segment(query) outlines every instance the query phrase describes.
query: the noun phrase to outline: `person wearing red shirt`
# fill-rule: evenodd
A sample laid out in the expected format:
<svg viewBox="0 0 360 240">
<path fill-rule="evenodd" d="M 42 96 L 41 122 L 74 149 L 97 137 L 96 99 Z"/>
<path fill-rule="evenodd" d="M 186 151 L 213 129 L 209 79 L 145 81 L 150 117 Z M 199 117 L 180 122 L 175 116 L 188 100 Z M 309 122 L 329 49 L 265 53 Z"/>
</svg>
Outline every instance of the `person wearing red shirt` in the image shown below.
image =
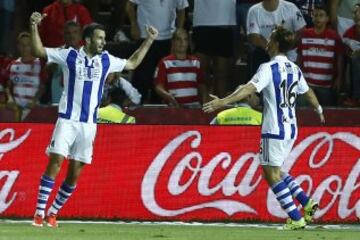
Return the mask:
<svg viewBox="0 0 360 240">
<path fill-rule="evenodd" d="M 305 79 L 309 85 L 314 91 L 321 104 L 327 106 L 331 106 L 336 105 L 336 92 L 339 92 L 342 83 L 343 61 L 343 45 L 340 37 L 335 30 L 328 27 L 329 19 L 328 9 L 326 5 L 322 4 L 323 5 L 316 5 L 313 11 L 313 19 L 314 27 L 305 29 L 298 45 L 298 62 L 302 69 Z"/>
<path fill-rule="evenodd" d="M 202 102 L 206 102 L 206 88 L 203 82 L 203 73 L 200 67 L 200 62 L 198 58 L 188 54 L 189 40 L 189 34 L 183 29 L 178 29 L 173 33 L 172 46 L 173 53 L 167 56 L 161 60 L 155 72 L 155 91 L 165 102 L 172 106 L 179 107 L 200 107 Z"/>
<path fill-rule="evenodd" d="M 4 54 L 4 55 L 0 53 L 0 104 L 4 104 L 7 102 L 7 98 L 5 90 L 6 86 L 7 78 L 7 69 L 8 65 L 14 60 L 12 58 L 8 57 Z"/>
<path fill-rule="evenodd" d="M 44 47 L 59 47 L 64 45 L 64 26 L 67 21 L 72 21 L 77 22 L 83 27 L 89 23 L 93 22 L 90 14 L 86 7 L 78 3 L 75 3 L 71 0 L 56 0 L 51 4 L 45 7 L 42 13 L 46 15 L 40 27 L 40 34 L 43 41 Z"/>
<path fill-rule="evenodd" d="M 19 58 L 11 62 L 8 66 L 7 86 L 6 90 L 7 94 L 8 105 L 13 107 L 15 111 L 20 111 L 21 121 L 25 118 L 32 108 L 38 104 L 40 98 L 44 92 L 44 84 L 46 80 L 45 63 L 32 55 L 32 51 L 30 33 L 26 32 L 23 32 L 19 34 L 17 41 L 18 43 L 18 49 L 20 54 Z"/>
</svg>

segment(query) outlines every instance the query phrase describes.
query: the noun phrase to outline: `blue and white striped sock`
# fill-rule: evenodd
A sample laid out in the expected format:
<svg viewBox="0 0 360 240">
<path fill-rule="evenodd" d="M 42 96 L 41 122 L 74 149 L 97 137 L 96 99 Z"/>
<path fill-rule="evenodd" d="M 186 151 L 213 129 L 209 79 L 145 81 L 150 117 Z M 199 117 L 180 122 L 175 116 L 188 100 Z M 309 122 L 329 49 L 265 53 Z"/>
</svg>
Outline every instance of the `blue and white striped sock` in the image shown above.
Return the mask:
<svg viewBox="0 0 360 240">
<path fill-rule="evenodd" d="M 304 208 L 307 203 L 308 203 L 309 199 L 309 198 L 300 186 L 296 181 L 291 175 L 285 175 L 284 177 L 283 175 L 283 180 L 287 185 L 293 197 L 297 199 Z"/>
<path fill-rule="evenodd" d="M 281 181 L 271 186 L 272 190 L 276 196 L 277 199 L 281 206 L 291 219 L 296 221 L 300 220 L 302 216 L 301 215 L 294 202 L 290 191 L 286 184 L 282 181 Z"/>
<path fill-rule="evenodd" d="M 48 211 L 48 215 L 57 215 L 58 211 L 63 207 L 66 202 L 70 197 L 74 190 L 75 190 L 76 186 L 71 186 L 63 182 L 61 186 L 60 187 L 55 199 L 54 200 L 51 207 L 50 207 Z"/>
<path fill-rule="evenodd" d="M 35 215 L 39 215 L 43 217 L 45 216 L 45 210 L 47 203 L 49 197 L 53 188 L 54 184 L 54 180 L 47 176 L 43 175 L 40 180 L 40 184 L 39 189 L 37 200 Z"/>
</svg>

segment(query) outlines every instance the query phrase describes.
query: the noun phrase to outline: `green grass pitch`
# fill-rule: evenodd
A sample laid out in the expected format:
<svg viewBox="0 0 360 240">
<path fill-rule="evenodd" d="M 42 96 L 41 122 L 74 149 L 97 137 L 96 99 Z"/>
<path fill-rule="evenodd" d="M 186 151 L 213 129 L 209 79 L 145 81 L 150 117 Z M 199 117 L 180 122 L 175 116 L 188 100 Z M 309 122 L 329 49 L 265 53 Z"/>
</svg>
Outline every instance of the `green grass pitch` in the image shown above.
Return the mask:
<svg viewBox="0 0 360 240">
<path fill-rule="evenodd" d="M 320 226 L 310 227 L 304 230 L 292 231 L 282 231 L 275 229 L 280 225 L 265 225 L 258 227 L 251 225 L 228 226 L 224 224 L 217 225 L 213 224 L 195 225 L 171 224 L 152 224 L 130 223 L 111 224 L 101 223 L 78 223 L 60 222 L 60 227 L 56 229 L 46 227 L 40 228 L 31 227 L 30 222 L 12 222 L 0 221 L 0 240 L 71 240 L 78 240 L 82 239 L 91 240 L 144 240 L 148 239 L 153 240 L 242 240 L 324 240 L 353 240 L 360 239 L 360 227 L 355 225 L 348 227 L 336 226 L 330 229 Z"/>
</svg>

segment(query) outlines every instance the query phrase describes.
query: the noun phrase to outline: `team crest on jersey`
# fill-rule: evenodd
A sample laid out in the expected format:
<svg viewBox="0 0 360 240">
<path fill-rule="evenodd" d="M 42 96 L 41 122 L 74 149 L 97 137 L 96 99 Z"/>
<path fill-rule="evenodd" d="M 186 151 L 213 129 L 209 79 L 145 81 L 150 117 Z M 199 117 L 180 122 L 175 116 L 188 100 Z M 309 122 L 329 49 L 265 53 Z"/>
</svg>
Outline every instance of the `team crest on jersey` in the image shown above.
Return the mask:
<svg viewBox="0 0 360 240">
<path fill-rule="evenodd" d="M 99 67 L 100 65 L 98 61 L 96 60 L 94 63 L 95 68 L 96 67 Z"/>
</svg>

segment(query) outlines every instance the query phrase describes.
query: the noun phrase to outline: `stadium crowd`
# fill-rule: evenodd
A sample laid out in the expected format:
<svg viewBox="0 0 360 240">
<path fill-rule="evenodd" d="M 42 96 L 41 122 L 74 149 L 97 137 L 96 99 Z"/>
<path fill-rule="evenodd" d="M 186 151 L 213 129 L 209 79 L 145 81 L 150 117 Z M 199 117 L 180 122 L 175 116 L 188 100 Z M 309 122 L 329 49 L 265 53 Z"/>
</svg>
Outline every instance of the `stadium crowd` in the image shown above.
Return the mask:
<svg viewBox="0 0 360 240">
<path fill-rule="evenodd" d="M 278 24 L 296 33 L 297 45 L 286 54 L 301 67 L 308 84 L 316 93 L 321 105 L 329 107 L 360 107 L 360 75 L 356 72 L 360 64 L 360 0 L 354 0 L 221 0 L 161 0 L 151 1 L 135 0 L 102 0 L 98 1 L 82 0 L 49 0 L 44 1 L 6 0 L 0 2 L 0 104 L 0 108 L 10 109 L 15 112 L 16 122 L 24 119 L 34 106 L 58 104 L 63 90 L 62 74 L 57 64 L 48 64 L 32 55 L 28 25 L 30 15 L 34 10 L 47 14 L 39 28 L 44 47 L 72 47 L 78 49 L 85 44 L 81 37 L 83 27 L 94 21 L 105 26 L 106 32 L 107 50 L 117 57 L 128 58 L 134 50 L 138 48 L 145 39 L 145 29 L 148 24 L 159 29 L 159 34 L 141 65 L 135 70 L 108 77 L 106 89 L 122 88 L 122 84 L 116 84 L 120 78 L 125 79 L 131 83 L 141 96 L 141 100 L 130 104 L 160 104 L 178 108 L 201 108 L 202 104 L 208 101 L 209 93 L 222 97 L 233 91 L 238 84 L 246 84 L 261 64 L 268 61 L 269 57 L 265 50 L 272 30 Z M 307 106 L 300 96 L 297 103 L 302 106 Z M 109 100 L 104 97 L 104 103 Z"/>
</svg>

